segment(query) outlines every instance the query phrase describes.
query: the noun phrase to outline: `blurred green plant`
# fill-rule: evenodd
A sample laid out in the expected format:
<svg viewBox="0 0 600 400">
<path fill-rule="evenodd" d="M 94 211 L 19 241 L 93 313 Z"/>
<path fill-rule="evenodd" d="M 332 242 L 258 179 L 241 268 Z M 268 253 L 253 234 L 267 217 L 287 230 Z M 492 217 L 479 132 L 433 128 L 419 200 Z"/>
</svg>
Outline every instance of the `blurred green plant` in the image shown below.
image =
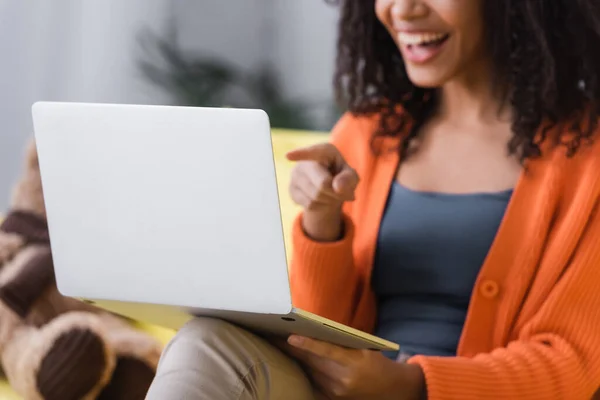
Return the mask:
<svg viewBox="0 0 600 400">
<path fill-rule="evenodd" d="M 248 71 L 213 57 L 187 53 L 181 49 L 178 43 L 176 30 L 171 28 L 165 37 L 159 37 L 149 30 L 144 30 L 139 36 L 139 42 L 145 57 L 138 63 L 144 77 L 154 84 L 171 93 L 178 104 L 187 106 L 259 108 L 268 113 L 272 127 L 311 130 L 323 128 L 311 118 L 311 112 L 324 110 L 333 121 L 340 115 L 334 103 L 323 101 L 304 101 L 285 98 L 276 72 L 271 66 L 265 65 L 256 71 Z"/>
</svg>

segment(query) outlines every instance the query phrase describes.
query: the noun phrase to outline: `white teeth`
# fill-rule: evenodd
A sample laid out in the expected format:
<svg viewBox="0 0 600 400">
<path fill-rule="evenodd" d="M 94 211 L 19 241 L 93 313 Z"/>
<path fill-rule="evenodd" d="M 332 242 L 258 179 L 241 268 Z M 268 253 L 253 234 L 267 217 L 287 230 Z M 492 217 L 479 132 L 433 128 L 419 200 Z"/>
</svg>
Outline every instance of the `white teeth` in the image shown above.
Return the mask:
<svg viewBox="0 0 600 400">
<path fill-rule="evenodd" d="M 447 34 L 437 33 L 413 33 L 400 32 L 398 35 L 398 39 L 402 44 L 407 45 L 421 45 L 437 41 L 444 38 Z"/>
</svg>

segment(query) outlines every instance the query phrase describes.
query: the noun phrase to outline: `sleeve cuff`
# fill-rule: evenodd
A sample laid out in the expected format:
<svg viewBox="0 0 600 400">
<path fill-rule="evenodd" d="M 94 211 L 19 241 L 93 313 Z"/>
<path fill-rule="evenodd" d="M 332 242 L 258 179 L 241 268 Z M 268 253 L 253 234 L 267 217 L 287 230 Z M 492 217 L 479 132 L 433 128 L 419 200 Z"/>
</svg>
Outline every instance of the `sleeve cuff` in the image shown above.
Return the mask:
<svg viewBox="0 0 600 400">
<path fill-rule="evenodd" d="M 309 238 L 304 232 L 300 215 L 295 221 L 292 229 L 293 247 L 293 254 L 291 268 L 291 281 L 293 298 L 295 306 L 338 322 L 348 324 L 352 310 L 347 307 L 352 301 L 358 279 L 353 260 L 353 248 L 354 226 L 350 218 L 344 217 L 344 233 L 341 239 L 335 242 L 317 242 Z"/>
<path fill-rule="evenodd" d="M 478 398 L 476 394 L 485 389 L 485 383 L 483 383 L 481 377 L 471 376 L 467 366 L 467 371 L 462 371 L 464 367 L 458 358 L 452 358 L 416 356 L 408 360 L 408 364 L 418 365 L 422 368 L 426 383 L 428 400 L 461 400 Z M 478 387 L 481 382 L 484 387 Z"/>
<path fill-rule="evenodd" d="M 349 261 L 352 261 L 352 246 L 355 228 L 351 219 L 345 214 L 342 215 L 343 220 L 343 232 L 342 236 L 339 240 L 331 242 L 319 242 L 312 239 L 305 234 L 302 224 L 302 219 L 303 215 L 301 212 L 295 219 L 292 229 L 292 235 L 294 250 L 294 255 L 297 260 L 302 260 L 301 264 L 304 266 L 310 265 L 345 264 Z"/>
</svg>

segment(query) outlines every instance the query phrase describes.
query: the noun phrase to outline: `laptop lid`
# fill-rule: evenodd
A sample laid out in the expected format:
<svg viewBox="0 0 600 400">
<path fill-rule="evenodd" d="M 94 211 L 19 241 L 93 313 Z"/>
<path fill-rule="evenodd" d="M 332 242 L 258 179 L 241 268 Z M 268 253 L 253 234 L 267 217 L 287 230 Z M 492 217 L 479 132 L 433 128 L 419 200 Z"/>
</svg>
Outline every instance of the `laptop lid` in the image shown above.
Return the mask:
<svg viewBox="0 0 600 400">
<path fill-rule="evenodd" d="M 266 113 L 259 110 L 127 105 L 39 102 L 32 107 L 34 126 L 58 289 L 66 296 L 102 300 L 112 300 L 259 313 L 288 313 L 292 307 L 269 123 Z"/>
</svg>

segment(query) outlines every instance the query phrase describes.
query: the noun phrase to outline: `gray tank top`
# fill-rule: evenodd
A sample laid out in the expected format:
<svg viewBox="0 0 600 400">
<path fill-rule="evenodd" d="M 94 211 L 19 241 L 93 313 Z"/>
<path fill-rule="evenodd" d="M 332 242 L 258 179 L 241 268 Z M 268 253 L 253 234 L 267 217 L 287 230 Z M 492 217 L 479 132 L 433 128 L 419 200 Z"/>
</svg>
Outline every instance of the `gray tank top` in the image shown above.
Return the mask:
<svg viewBox="0 0 600 400">
<path fill-rule="evenodd" d="M 400 344 L 402 353 L 409 355 L 455 356 L 466 315 L 472 291 L 481 267 L 497 232 L 512 192 L 461 194 L 447 194 L 413 191 L 394 181 L 392 186 L 380 227 L 372 279 L 372 285 L 378 302 L 377 335 Z M 395 358 L 397 354 L 387 353 L 389 357 Z"/>
</svg>

